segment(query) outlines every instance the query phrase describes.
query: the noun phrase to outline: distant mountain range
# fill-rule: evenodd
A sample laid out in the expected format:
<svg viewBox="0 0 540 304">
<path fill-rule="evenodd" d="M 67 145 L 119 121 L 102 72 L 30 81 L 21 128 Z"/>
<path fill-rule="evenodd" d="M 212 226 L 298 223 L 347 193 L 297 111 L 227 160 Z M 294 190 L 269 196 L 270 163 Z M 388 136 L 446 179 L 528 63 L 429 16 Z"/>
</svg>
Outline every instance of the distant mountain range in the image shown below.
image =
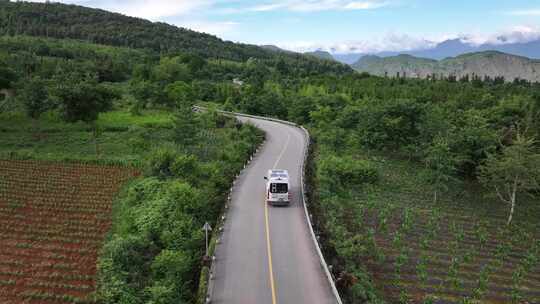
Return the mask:
<svg viewBox="0 0 540 304">
<path fill-rule="evenodd" d="M 458 78 L 467 75 L 488 76 L 492 78 L 502 76 L 508 81 L 520 78 L 535 82 L 540 82 L 540 46 L 540 40 L 520 43 L 509 43 L 473 45 L 460 39 L 453 39 L 444 41 L 429 49 L 399 52 L 382 52 L 374 54 L 332 54 L 326 51 L 320 50 L 303 53 L 321 59 L 338 61 L 351 65 L 355 70 L 381 76 L 387 75 L 393 77 L 399 72 L 401 76 L 424 78 L 433 74 L 446 76 L 454 75 Z M 271 51 L 293 53 L 288 51 L 272 45 L 261 46 Z M 499 41 L 503 42 L 505 37 L 500 37 Z"/>
<path fill-rule="evenodd" d="M 536 60 L 496 51 L 485 51 L 460 55 L 456 57 L 450 57 L 440 60 L 416 57 L 406 54 L 402 54 L 397 56 L 383 57 L 371 55 L 364 56 L 352 65 L 355 70 L 381 76 L 387 75 L 394 76 L 399 72 L 401 76 L 425 78 L 433 74 L 446 76 L 453 75 L 459 78 L 466 75 L 488 76 L 492 78 L 502 76 L 508 81 L 518 78 L 524 79 L 535 82 L 540 82 L 540 60 Z"/>
<path fill-rule="evenodd" d="M 449 57 L 455 57 L 466 53 L 470 53 L 486 51 L 497 51 L 519 56 L 535 59 L 540 59 L 540 40 L 536 40 L 528 42 L 518 43 L 496 44 L 488 43 L 479 45 L 475 45 L 465 42 L 460 39 L 453 39 L 441 42 L 432 48 L 408 51 L 392 52 L 382 52 L 371 54 L 354 53 L 346 54 L 334 54 L 333 57 L 338 61 L 349 64 L 352 64 L 365 55 L 375 55 L 381 57 L 389 57 L 404 54 L 419 57 L 440 60 Z"/>
</svg>

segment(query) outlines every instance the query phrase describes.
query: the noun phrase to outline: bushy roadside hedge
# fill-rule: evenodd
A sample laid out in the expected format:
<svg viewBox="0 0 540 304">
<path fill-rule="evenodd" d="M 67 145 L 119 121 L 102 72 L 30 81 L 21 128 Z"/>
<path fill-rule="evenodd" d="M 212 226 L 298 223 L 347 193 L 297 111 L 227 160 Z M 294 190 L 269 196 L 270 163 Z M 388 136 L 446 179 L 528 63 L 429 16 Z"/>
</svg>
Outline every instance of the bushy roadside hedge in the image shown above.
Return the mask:
<svg viewBox="0 0 540 304">
<path fill-rule="evenodd" d="M 363 236 L 353 235 L 348 232 L 347 225 L 355 224 L 350 217 L 351 212 L 357 207 L 350 198 L 350 189 L 354 188 L 358 192 L 364 191 L 371 184 L 377 183 L 379 179 L 379 173 L 374 164 L 367 160 L 354 158 L 350 156 L 336 155 L 325 149 L 320 147 L 317 142 L 312 142 L 310 149 L 310 155 L 308 159 L 308 182 L 311 188 L 309 200 L 313 203 L 310 210 L 315 216 L 315 228 L 322 234 L 320 239 L 327 262 L 333 265 L 333 273 L 336 280 L 336 284 L 344 303 L 384 303 L 381 296 L 376 289 L 370 273 L 363 266 L 353 262 L 368 249 L 370 240 L 369 235 Z"/>
<path fill-rule="evenodd" d="M 373 183 L 377 181 L 378 177 L 378 173 L 375 167 L 369 161 L 355 159 L 350 156 L 339 157 L 334 155 L 332 155 L 320 159 L 319 177 L 322 183 L 324 183 L 326 187 L 332 188 L 343 187 L 360 186 L 365 183 Z"/>
<path fill-rule="evenodd" d="M 144 177 L 132 182 L 116 202 L 116 207 L 113 231 L 103 250 L 99 263 L 99 285 L 98 296 L 103 303 L 194 303 L 201 267 L 201 261 L 204 254 L 204 235 L 201 229 L 207 220 L 212 224 L 217 219 L 225 200 L 228 187 L 249 156 L 262 140 L 262 133 L 252 126 L 228 123 L 222 128 L 210 131 L 219 133 L 221 140 L 210 147 L 215 153 L 208 154 L 217 156 L 213 159 L 203 160 L 193 153 L 185 151 L 196 151 L 190 147 L 180 147 L 171 142 L 155 148 L 149 154 L 145 162 Z"/>
</svg>

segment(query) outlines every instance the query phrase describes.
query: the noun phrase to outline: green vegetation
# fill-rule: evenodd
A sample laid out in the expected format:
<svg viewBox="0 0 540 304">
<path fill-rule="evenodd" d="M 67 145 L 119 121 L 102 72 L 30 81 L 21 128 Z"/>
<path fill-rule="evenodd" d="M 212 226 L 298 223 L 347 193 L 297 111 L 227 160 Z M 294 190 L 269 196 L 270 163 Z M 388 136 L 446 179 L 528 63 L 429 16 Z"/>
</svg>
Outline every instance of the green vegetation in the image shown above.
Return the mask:
<svg viewBox="0 0 540 304">
<path fill-rule="evenodd" d="M 193 143 L 188 145 L 177 143 L 173 132 L 167 142 L 161 142 L 161 147 L 153 150 L 147 155 L 144 168 L 144 178 L 133 182 L 121 197 L 118 202 L 113 232 L 110 239 L 105 246 L 99 265 L 101 275 L 99 295 L 107 303 L 182 303 L 195 301 L 195 291 L 199 282 L 199 270 L 204 252 L 204 235 L 201 228 L 207 220 L 214 225 L 221 211 L 229 187 L 236 174 L 262 139 L 254 127 L 235 125 L 232 120 L 226 120 L 224 126 L 218 128 L 215 121 L 210 120 L 214 125 L 209 128 L 198 128 L 206 131 L 194 136 Z"/>
<path fill-rule="evenodd" d="M 223 42 L 216 38 L 169 26 L 76 6 L 0 1 L 0 16 L 5 36 L 0 37 L 0 88 L 10 91 L 0 103 L 0 152 L 3 159 L 26 158 L 127 164 L 139 167 L 145 176 L 133 181 L 117 200 L 113 230 L 100 258 L 99 296 L 106 302 L 141 303 L 195 302 L 201 268 L 203 223 L 218 216 L 227 189 L 234 175 L 262 138 L 252 126 L 241 126 L 213 111 L 194 115 L 190 109 L 194 103 L 290 120 L 307 126 L 313 135 L 310 202 L 326 253 L 346 303 L 429 303 L 441 300 L 456 303 L 538 302 L 540 240 L 538 170 L 540 119 L 540 84 L 521 81 L 506 83 L 498 79 L 432 77 L 428 80 L 378 77 L 353 73 L 342 65 L 315 58 Z M 36 38 L 31 35 L 74 39 Z"/>
<path fill-rule="evenodd" d="M 242 62 L 246 61 L 251 58 L 263 61 L 266 66 L 281 69 L 285 72 L 298 74 L 313 75 L 325 72 L 342 73 L 352 71 L 349 67 L 338 63 L 293 53 L 271 51 L 256 46 L 223 41 L 217 37 L 177 27 L 163 23 L 153 23 L 149 21 L 80 6 L 55 3 L 37 3 L 11 2 L 7 0 L 0 0 L 0 35 L 10 36 L 25 35 L 66 39 L 64 38 L 84 40 L 92 43 L 151 50 L 154 54 L 173 54 L 181 52 L 196 55 L 207 59 L 212 58 Z M 122 56 L 125 61 L 130 59 Z"/>
<path fill-rule="evenodd" d="M 520 300 L 539 301 L 533 286 L 539 286 L 538 245 L 540 238 L 537 218 L 540 214 L 537 171 L 538 143 L 531 138 L 537 138 L 540 128 L 538 124 L 540 99 L 538 84 L 508 84 L 488 82 L 467 82 L 390 79 L 356 75 L 351 76 L 304 79 L 299 86 L 272 86 L 271 90 L 282 92 L 283 100 L 291 100 L 284 118 L 308 124 L 315 140 L 312 184 L 315 188 L 310 201 L 318 202 L 313 208 L 329 260 L 332 264 L 339 287 L 347 303 L 381 302 L 421 303 L 436 299 L 452 302 L 477 301 L 484 303 L 511 302 Z M 510 207 L 497 199 L 494 185 L 501 184 L 498 189 L 510 189 L 517 177 L 515 215 L 508 227 Z M 243 112 L 253 110 L 239 103 L 234 105 Z M 523 263 L 527 263 L 527 271 L 516 271 Z M 484 188 L 479 181 L 479 176 L 483 176 Z M 275 98 L 268 103 L 280 104 Z"/>
<path fill-rule="evenodd" d="M 480 169 L 480 177 L 483 184 L 487 187 L 493 187 L 498 197 L 502 201 L 510 205 L 510 211 L 507 223 L 509 225 L 512 220 L 518 194 L 527 194 L 528 191 L 537 191 L 540 187 L 540 157 L 535 146 L 535 139 L 526 137 L 527 135 L 522 134 L 517 130 L 513 144 L 509 146 L 503 146 L 500 154 L 493 154 L 489 155 L 485 163 Z"/>
<path fill-rule="evenodd" d="M 33 159 L 47 161 L 123 165 L 137 168 L 143 176 L 131 182 L 117 199 L 114 208 L 113 228 L 100 255 L 97 292 L 88 302 L 102 301 L 106 303 L 158 303 L 195 302 L 204 251 L 204 244 L 200 230 L 205 222 L 216 223 L 230 186 L 237 173 L 262 140 L 262 133 L 252 126 L 239 124 L 235 119 L 224 117 L 211 110 L 204 113 L 194 113 L 191 107 L 198 93 L 205 92 L 196 83 L 205 79 L 206 72 L 196 76 L 204 66 L 219 70 L 220 63 L 211 63 L 197 57 L 182 55 L 154 60 L 148 53 L 128 49 L 102 46 L 76 41 L 23 37 L 1 37 L 0 41 L 13 51 L 2 53 L 2 62 L 11 70 L 9 87 L 13 92 L 0 113 L 0 158 L 8 160 Z M 135 88 L 142 83 L 150 89 L 145 92 L 155 99 L 145 99 Z M 129 65 L 122 65 L 117 69 L 112 68 L 130 53 L 134 54 Z M 35 52 L 25 54 L 25 47 L 48 49 L 40 55 Z M 111 70 L 104 70 L 100 63 L 105 58 L 112 59 Z M 81 298 L 86 298 L 94 290 L 94 286 L 85 291 Z M 23 54 L 32 64 L 29 69 L 27 61 L 17 61 Z M 57 302 L 70 302 L 69 298 L 57 298 Z M 102 73 L 119 77 L 101 77 Z"/>
</svg>

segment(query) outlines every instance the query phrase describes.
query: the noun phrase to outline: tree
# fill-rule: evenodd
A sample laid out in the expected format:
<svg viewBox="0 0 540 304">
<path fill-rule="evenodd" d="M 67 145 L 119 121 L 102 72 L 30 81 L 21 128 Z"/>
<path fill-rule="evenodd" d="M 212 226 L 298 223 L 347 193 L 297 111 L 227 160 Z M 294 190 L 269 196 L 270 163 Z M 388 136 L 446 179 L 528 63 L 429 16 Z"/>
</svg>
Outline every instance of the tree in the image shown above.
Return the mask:
<svg viewBox="0 0 540 304">
<path fill-rule="evenodd" d="M 426 170 L 425 175 L 428 182 L 434 186 L 433 198 L 435 203 L 437 202 L 439 193 L 443 192 L 448 190 L 448 183 L 454 179 L 454 175 L 457 171 L 456 167 L 457 163 L 455 155 L 452 152 L 447 138 L 441 136 L 437 136 L 425 151 L 425 155 L 424 162 L 426 166 Z"/>
<path fill-rule="evenodd" d="M 112 100 L 119 97 L 116 92 L 102 85 L 98 84 L 92 80 L 86 80 L 75 84 L 59 86 L 56 90 L 55 95 L 60 103 L 60 108 L 63 119 L 67 122 L 72 122 L 82 121 L 93 125 L 94 133 L 93 131 L 96 155 L 99 155 L 99 148 L 97 140 L 98 134 L 98 128 L 96 121 L 100 113 L 109 110 L 112 106 Z"/>
<path fill-rule="evenodd" d="M 3 89 L 10 89 L 12 88 L 13 84 L 17 79 L 17 74 L 11 69 L 7 67 L 0 67 L 0 90 Z"/>
<path fill-rule="evenodd" d="M 460 172 L 470 176 L 473 176 L 477 168 L 482 161 L 486 159 L 487 155 L 495 150 L 497 146 L 497 133 L 490 125 L 484 112 L 474 109 L 470 109 L 463 112 L 458 112 L 459 114 L 453 124 L 456 128 L 452 132 L 452 147 L 454 151 L 459 154 L 459 161 L 458 165 Z"/>
<path fill-rule="evenodd" d="M 46 111 L 50 106 L 49 98 L 47 89 L 45 83 L 42 79 L 38 77 L 34 77 L 27 80 L 24 84 L 18 96 L 25 108 L 26 112 L 29 117 L 33 119 L 35 125 L 35 129 L 38 130 L 38 120 L 42 113 Z"/>
<path fill-rule="evenodd" d="M 200 71 L 206 64 L 206 63 L 205 59 L 198 55 L 194 54 L 186 54 L 182 56 L 182 62 L 187 64 L 188 67 L 191 74 L 194 74 Z"/>
<path fill-rule="evenodd" d="M 99 113 L 107 111 L 111 108 L 113 99 L 118 97 L 115 92 L 106 87 L 91 80 L 87 80 L 73 85 L 61 85 L 56 91 L 56 96 L 58 97 L 61 104 L 61 110 L 63 119 L 68 122 L 73 122 L 82 121 L 88 123 L 96 121 L 98 117 Z"/>
<path fill-rule="evenodd" d="M 507 222 L 507 226 L 511 223 L 514 213 L 517 201 L 517 194 L 540 189 L 540 155 L 535 149 L 536 140 L 532 137 L 525 136 L 525 132 L 518 131 L 517 129 L 514 142 L 508 146 L 502 146 L 500 154 L 490 154 L 485 162 L 480 168 L 480 180 L 485 187 L 494 188 L 496 196 L 503 202 L 510 206 L 510 210 Z"/>
<path fill-rule="evenodd" d="M 130 86 L 130 90 L 133 95 L 136 99 L 139 107 L 144 108 L 149 104 L 155 104 L 159 103 L 159 90 L 158 86 L 154 83 L 150 81 L 142 80 L 144 81 L 135 81 L 131 82 Z"/>
<path fill-rule="evenodd" d="M 173 83 L 166 86 L 165 91 L 167 95 L 169 102 L 169 106 L 175 106 L 188 107 L 192 106 L 192 91 L 191 86 L 183 81 L 177 81 Z"/>
<path fill-rule="evenodd" d="M 184 146 L 188 146 L 192 144 L 195 140 L 197 133 L 199 123 L 193 112 L 190 107 L 180 106 L 175 114 L 174 122 L 175 142 L 179 144 Z"/>
<path fill-rule="evenodd" d="M 159 65 L 155 66 L 153 70 L 153 76 L 155 81 L 165 84 L 167 83 L 171 83 L 175 81 L 189 81 L 192 77 L 189 68 L 187 64 L 181 63 L 181 59 L 178 57 L 162 57 Z"/>
</svg>

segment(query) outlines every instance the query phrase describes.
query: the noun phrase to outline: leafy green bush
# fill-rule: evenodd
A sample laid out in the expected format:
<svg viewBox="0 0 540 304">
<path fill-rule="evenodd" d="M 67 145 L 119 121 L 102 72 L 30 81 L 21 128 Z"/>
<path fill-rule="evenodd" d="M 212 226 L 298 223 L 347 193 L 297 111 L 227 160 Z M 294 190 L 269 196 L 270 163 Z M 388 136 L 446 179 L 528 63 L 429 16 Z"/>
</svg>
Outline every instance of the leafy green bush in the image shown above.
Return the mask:
<svg viewBox="0 0 540 304">
<path fill-rule="evenodd" d="M 349 156 L 342 157 L 334 156 L 329 156 L 320 160 L 319 174 L 318 175 L 322 184 L 326 184 L 329 186 L 342 187 L 359 186 L 368 183 L 375 183 L 378 179 L 378 172 L 374 165 L 368 161 L 355 159 Z"/>
<path fill-rule="evenodd" d="M 189 178 L 190 176 L 197 177 L 199 174 L 199 164 L 196 157 L 193 155 L 177 155 L 171 165 L 170 170 L 174 176 L 181 178 Z"/>
<path fill-rule="evenodd" d="M 154 279 L 153 285 L 147 288 L 150 295 L 149 303 L 161 304 L 176 303 L 183 303 L 182 295 L 191 293 L 190 287 L 192 276 L 192 260 L 194 258 L 182 251 L 172 250 L 167 249 L 162 251 L 155 258 L 151 265 L 152 275 Z"/>
<path fill-rule="evenodd" d="M 156 176 L 160 178 L 168 178 L 173 176 L 171 169 L 171 167 L 175 159 L 177 154 L 176 150 L 170 147 L 161 147 L 152 151 L 147 158 L 147 164 L 145 167 L 145 171 L 146 175 L 152 176 Z"/>
<path fill-rule="evenodd" d="M 139 236 L 127 235 L 125 236 L 116 236 L 107 242 L 103 249 L 103 253 L 98 264 L 99 273 L 100 273 L 98 284 L 103 287 L 99 289 L 99 297 L 106 303 L 143 303 L 142 298 L 142 288 L 146 283 L 150 279 L 148 269 L 142 266 L 146 265 L 151 261 L 152 253 L 157 249 Z"/>
<path fill-rule="evenodd" d="M 401 99 L 386 101 L 367 99 L 360 104 L 358 130 L 364 144 L 369 147 L 376 148 L 388 148 L 397 149 L 402 146 L 413 144 L 420 134 L 419 124 L 423 121 L 425 111 L 423 105 L 407 99 Z"/>
</svg>

